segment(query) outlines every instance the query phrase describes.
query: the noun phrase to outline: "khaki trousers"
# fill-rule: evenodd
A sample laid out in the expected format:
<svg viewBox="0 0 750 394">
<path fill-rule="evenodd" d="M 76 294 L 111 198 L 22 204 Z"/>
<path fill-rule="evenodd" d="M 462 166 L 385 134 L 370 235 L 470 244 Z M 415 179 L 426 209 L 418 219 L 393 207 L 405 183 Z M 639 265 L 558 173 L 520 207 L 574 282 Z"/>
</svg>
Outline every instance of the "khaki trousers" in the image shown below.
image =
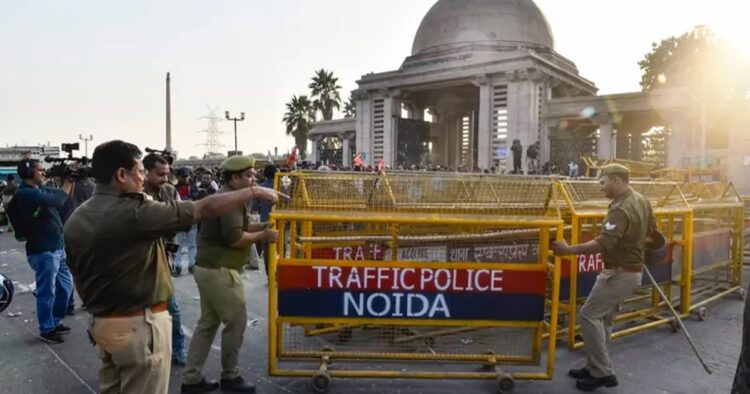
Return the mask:
<svg viewBox="0 0 750 394">
<path fill-rule="evenodd" d="M 168 311 L 152 313 L 150 309 L 146 309 L 143 316 L 116 318 L 95 317 L 91 319 L 90 331 L 99 349 L 102 362 L 99 372 L 100 392 L 104 394 L 117 394 L 144 393 L 167 394 L 169 384 L 172 350 L 172 323 Z"/>
<path fill-rule="evenodd" d="M 613 367 L 608 353 L 607 344 L 611 338 L 612 326 L 612 320 L 619 309 L 620 304 L 626 299 L 632 295 L 634 290 L 641 284 L 642 274 L 608 269 L 604 269 L 598 276 L 595 284 L 580 312 L 581 333 L 584 340 L 587 359 L 586 367 L 594 377 L 602 377 L 614 375 Z"/>
<path fill-rule="evenodd" d="M 244 285 L 238 271 L 225 268 L 217 269 L 208 269 L 196 266 L 194 276 L 200 295 L 201 313 L 189 347 L 186 366 L 183 376 L 183 384 L 194 384 L 199 382 L 203 379 L 202 370 L 219 327 L 223 322 L 224 326 L 221 342 L 221 358 L 222 368 L 221 379 L 233 379 L 239 376 L 238 357 L 247 323 L 247 315 L 245 299 Z"/>
</svg>

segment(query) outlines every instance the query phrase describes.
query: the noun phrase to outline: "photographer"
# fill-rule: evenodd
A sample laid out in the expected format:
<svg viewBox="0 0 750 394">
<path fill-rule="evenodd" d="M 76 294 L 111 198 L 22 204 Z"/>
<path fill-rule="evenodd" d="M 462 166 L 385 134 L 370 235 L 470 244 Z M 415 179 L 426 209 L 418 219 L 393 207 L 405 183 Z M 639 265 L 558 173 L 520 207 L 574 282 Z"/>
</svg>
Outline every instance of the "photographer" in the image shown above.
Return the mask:
<svg viewBox="0 0 750 394">
<path fill-rule="evenodd" d="M 168 183 L 168 179 L 170 172 L 170 167 L 169 162 L 164 156 L 154 153 L 150 153 L 144 157 L 143 164 L 146 171 L 146 176 L 144 186 L 144 192 L 156 201 L 166 203 L 174 203 L 181 200 L 179 195 L 174 187 Z M 172 319 L 172 362 L 177 365 L 184 366 L 186 362 L 185 341 L 185 335 L 182 328 L 180 309 L 174 294 L 168 301 L 168 311 Z M 170 234 L 164 239 L 168 255 L 174 265 L 175 255 L 178 246 L 175 242 L 176 234 Z"/>
<path fill-rule="evenodd" d="M 74 185 L 69 181 L 65 181 L 62 190 L 44 187 L 46 172 L 38 160 L 24 160 L 17 166 L 17 172 L 22 182 L 8 206 L 8 211 L 17 239 L 26 239 L 25 247 L 29 264 L 35 272 L 37 316 L 41 338 L 48 343 L 60 343 L 64 341 L 61 335 L 69 332 L 70 328 L 62 324 L 72 292 L 72 279 L 66 263 L 66 254 L 64 250 L 63 227 L 58 209 L 62 208 L 68 201 Z"/>
<path fill-rule="evenodd" d="M 168 391 L 170 372 L 172 327 L 167 310 L 167 302 L 174 293 L 163 239 L 176 232 L 188 230 L 194 223 L 225 214 L 244 206 L 256 198 L 276 202 L 278 198 L 274 191 L 259 187 L 211 196 L 199 201 L 164 203 L 151 201 L 142 193 L 145 175 L 140 150 L 134 145 L 117 140 L 98 145 L 93 154 L 93 174 L 98 186 L 94 196 L 74 212 L 65 227 L 65 232 L 71 270 L 81 297 L 87 309 L 92 315 L 90 326 L 91 337 L 100 349 L 101 366 L 99 375 L 100 391 L 109 392 L 162 394 Z"/>
</svg>

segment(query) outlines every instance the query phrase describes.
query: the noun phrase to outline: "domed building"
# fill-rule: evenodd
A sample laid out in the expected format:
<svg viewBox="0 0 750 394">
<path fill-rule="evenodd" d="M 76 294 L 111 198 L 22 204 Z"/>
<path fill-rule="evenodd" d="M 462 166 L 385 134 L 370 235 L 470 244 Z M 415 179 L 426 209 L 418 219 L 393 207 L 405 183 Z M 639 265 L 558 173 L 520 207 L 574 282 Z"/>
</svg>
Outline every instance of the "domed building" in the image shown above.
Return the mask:
<svg viewBox="0 0 750 394">
<path fill-rule="evenodd" d="M 695 100 L 683 90 L 598 96 L 595 84 L 580 75 L 575 63 L 555 51 L 553 31 L 543 13 L 533 0 L 438 0 L 424 17 L 414 38 L 411 53 L 397 70 L 365 75 L 358 82 L 358 89 L 353 92 L 357 111 L 356 118 L 317 123 L 311 134 L 313 159 L 319 158 L 318 142 L 327 135 L 341 138 L 343 143 L 343 165 L 348 166 L 356 153 L 368 164 L 382 163 L 393 168 L 432 165 L 458 170 L 493 169 L 510 172 L 513 168 L 511 146 L 516 139 L 521 142 L 525 159 L 527 148 L 538 141 L 542 164 L 551 161 L 560 165 L 588 154 L 607 160 L 614 157 L 640 160 L 642 134 L 656 124 L 673 124 L 673 131 L 667 154 L 670 166 L 684 161 L 693 128 L 689 114 L 695 111 Z"/>
</svg>

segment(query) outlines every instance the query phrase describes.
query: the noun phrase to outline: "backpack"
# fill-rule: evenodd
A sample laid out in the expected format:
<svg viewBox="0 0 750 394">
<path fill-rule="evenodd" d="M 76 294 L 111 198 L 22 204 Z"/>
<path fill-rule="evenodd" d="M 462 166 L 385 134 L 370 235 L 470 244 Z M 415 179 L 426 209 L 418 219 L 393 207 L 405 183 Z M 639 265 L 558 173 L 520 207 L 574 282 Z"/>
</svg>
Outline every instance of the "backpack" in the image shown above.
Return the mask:
<svg viewBox="0 0 750 394">
<path fill-rule="evenodd" d="M 9 221 L 10 226 L 13 230 L 13 233 L 17 241 L 23 242 L 27 240 L 27 235 L 28 231 L 27 222 L 24 217 L 24 213 L 20 204 L 16 196 L 14 196 L 7 205 L 6 210 L 6 215 Z M 38 207 L 33 216 L 33 217 L 37 217 L 40 211 Z"/>
</svg>

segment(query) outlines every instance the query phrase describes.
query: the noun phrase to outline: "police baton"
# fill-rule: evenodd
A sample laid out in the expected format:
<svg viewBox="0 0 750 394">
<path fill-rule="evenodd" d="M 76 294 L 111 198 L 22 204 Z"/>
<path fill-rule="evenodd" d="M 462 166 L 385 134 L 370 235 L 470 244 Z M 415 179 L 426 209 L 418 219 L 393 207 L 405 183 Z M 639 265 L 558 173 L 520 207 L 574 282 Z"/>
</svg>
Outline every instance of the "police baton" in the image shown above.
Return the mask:
<svg viewBox="0 0 750 394">
<path fill-rule="evenodd" d="M 712 374 L 712 371 L 701 355 L 680 317 L 667 297 L 652 275 L 647 266 L 644 266 L 644 271 L 648 277 L 651 283 L 657 290 L 663 300 L 669 308 L 674 318 L 690 345 L 693 351 L 708 374 Z"/>
</svg>

